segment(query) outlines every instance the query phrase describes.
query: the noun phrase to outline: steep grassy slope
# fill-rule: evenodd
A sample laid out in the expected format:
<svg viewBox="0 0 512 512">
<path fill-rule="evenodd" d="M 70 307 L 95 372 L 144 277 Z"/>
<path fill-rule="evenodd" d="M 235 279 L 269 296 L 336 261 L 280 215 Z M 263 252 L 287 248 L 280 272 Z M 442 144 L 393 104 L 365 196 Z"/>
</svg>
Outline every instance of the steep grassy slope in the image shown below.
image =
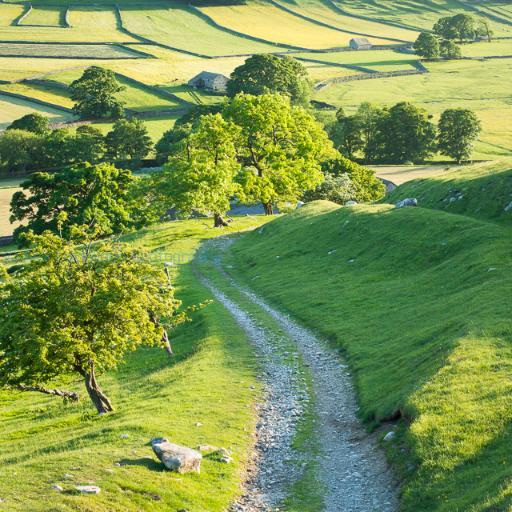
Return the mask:
<svg viewBox="0 0 512 512">
<path fill-rule="evenodd" d="M 85 397 L 79 404 L 64 405 L 59 399 L 46 398 L 36 394 L 0 393 L 0 494 L 2 511 L 77 511 L 88 512 L 192 510 L 198 512 L 222 512 L 239 491 L 241 473 L 248 454 L 254 420 L 252 405 L 259 392 L 256 376 L 257 366 L 245 335 L 222 306 L 212 303 L 194 315 L 194 322 L 182 326 L 172 337 L 176 355 L 171 362 L 161 349 L 143 349 L 129 356 L 119 370 L 100 377 L 102 386 L 112 399 L 117 412 L 99 418 Z M 201 240 L 223 233 L 259 225 L 265 218 L 239 218 L 225 231 L 214 230 L 200 220 L 162 224 L 127 237 L 126 242 L 148 248 L 155 264 L 162 265 L 164 260 L 181 263 L 175 282 L 178 296 L 187 304 L 196 304 L 210 298 L 208 292 L 198 284 L 186 262 L 192 257 Z M 178 475 L 163 471 L 147 443 L 151 437 L 166 435 L 175 442 L 193 447 L 204 443 L 233 449 L 233 464 L 222 464 L 210 457 L 204 458 L 201 475 Z M 66 491 L 72 491 L 75 485 L 94 481 L 103 490 L 98 496 L 82 496 L 67 492 L 59 493 L 51 489 L 52 484 L 60 483 Z M 84 394 L 82 381 L 74 381 L 66 385 Z"/>
<path fill-rule="evenodd" d="M 395 202 L 406 197 L 417 197 L 420 206 L 497 222 L 512 226 L 512 160 L 506 159 L 499 162 L 480 164 L 452 171 L 427 179 L 420 179 L 411 181 L 395 189 L 384 201 L 388 202 Z"/>
<path fill-rule="evenodd" d="M 509 449 L 512 438 L 512 343 L 512 297 L 512 240 L 510 228 L 434 210 L 415 208 L 397 210 L 389 205 L 342 207 L 319 201 L 243 237 L 235 243 L 226 262 L 232 265 L 237 276 L 281 308 L 292 313 L 306 324 L 319 331 L 345 354 L 352 369 L 359 396 L 361 418 L 372 426 L 399 417 L 396 441 L 387 444 L 389 453 L 404 480 L 402 506 L 406 512 L 503 511 L 512 506 L 511 491 L 512 465 L 509 458 Z"/>
</svg>

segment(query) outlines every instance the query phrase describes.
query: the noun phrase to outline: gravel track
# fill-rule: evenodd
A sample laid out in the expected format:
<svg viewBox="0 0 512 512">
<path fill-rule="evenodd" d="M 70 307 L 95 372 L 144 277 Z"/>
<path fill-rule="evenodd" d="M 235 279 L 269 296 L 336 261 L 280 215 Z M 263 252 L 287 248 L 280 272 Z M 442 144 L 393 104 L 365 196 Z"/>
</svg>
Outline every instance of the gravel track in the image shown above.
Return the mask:
<svg viewBox="0 0 512 512">
<path fill-rule="evenodd" d="M 288 486 L 299 478 L 301 464 L 291 446 L 297 421 L 308 398 L 303 376 L 298 369 L 297 358 L 294 365 L 286 361 L 278 347 L 284 336 L 293 341 L 303 362 L 310 370 L 313 383 L 319 449 L 317 479 L 324 489 L 324 511 L 329 512 L 393 512 L 398 510 L 398 489 L 392 473 L 374 436 L 368 435 L 357 418 L 357 404 L 349 370 L 336 353 L 309 331 L 294 321 L 291 317 L 276 310 L 254 293 L 238 285 L 231 277 L 227 276 L 228 286 L 236 289 L 280 325 L 282 333 L 274 333 L 258 325 L 247 311 L 204 277 L 202 281 L 233 316 L 248 335 L 262 361 L 265 398 L 260 407 L 253 470 L 249 473 L 243 497 L 231 507 L 233 511 L 247 512 L 275 510 L 281 506 Z"/>
</svg>

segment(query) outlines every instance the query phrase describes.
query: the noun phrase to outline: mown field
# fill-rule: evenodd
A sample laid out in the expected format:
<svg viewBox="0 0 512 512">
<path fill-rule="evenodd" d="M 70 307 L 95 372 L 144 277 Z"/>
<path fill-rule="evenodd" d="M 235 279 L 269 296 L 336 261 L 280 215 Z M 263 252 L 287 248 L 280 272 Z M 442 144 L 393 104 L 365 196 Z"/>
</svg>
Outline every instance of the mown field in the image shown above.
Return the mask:
<svg viewBox="0 0 512 512">
<path fill-rule="evenodd" d="M 0 80 L 11 82 L 34 77 L 68 81 L 77 77 L 89 65 L 100 65 L 171 92 L 176 90 L 179 97 L 190 103 L 213 103 L 223 100 L 218 96 L 205 94 L 191 95 L 186 89 L 186 81 L 201 71 L 219 72 L 227 76 L 245 60 L 247 54 L 290 51 L 293 46 L 317 51 L 296 51 L 297 57 L 321 62 L 304 62 L 313 83 L 335 78 L 372 72 L 408 71 L 418 68 L 417 56 L 391 49 L 365 52 L 332 51 L 328 49 L 346 47 L 351 36 L 363 35 L 376 44 L 391 45 L 414 41 L 420 29 L 430 29 L 439 16 L 464 12 L 489 21 L 496 37 L 512 37 L 512 23 L 508 7 L 498 0 L 478 4 L 447 0 L 435 0 L 427 4 L 415 0 L 405 3 L 392 0 L 372 4 L 358 0 L 350 0 L 346 2 L 307 0 L 269 2 L 264 0 L 252 0 L 242 5 L 200 5 L 197 9 L 184 2 L 166 3 L 156 0 L 144 5 L 127 0 L 119 3 L 119 11 L 106 1 L 88 5 L 72 5 L 64 21 L 66 2 L 38 0 L 19 26 L 14 24 L 26 10 L 24 5 L 12 1 L 0 3 Z M 421 104 L 436 118 L 446 105 L 473 108 L 482 120 L 484 129 L 474 157 L 480 159 L 511 155 L 510 108 L 507 89 L 511 72 L 509 59 L 428 63 L 430 74 L 343 83 L 327 87 L 315 93 L 315 98 L 352 112 L 363 99 L 383 104 L 390 104 L 405 100 Z M 128 107 L 138 111 L 155 111 L 173 109 L 173 101 L 143 89 L 130 87 L 123 95 Z M 489 43 L 466 44 L 462 48 L 464 56 L 479 59 L 484 57 L 512 55 L 512 43 L 506 39 L 497 39 Z M 67 107 L 70 103 L 65 94 L 46 88 L 9 84 L 5 90 L 24 89 L 28 96 Z M 2 126 L 16 117 L 20 106 L 14 100 L 2 114 Z M 156 140 L 163 134 L 157 127 L 165 124 L 151 119 L 151 131 Z"/>
<path fill-rule="evenodd" d="M 371 428 L 392 420 L 397 438 L 385 446 L 402 480 L 402 511 L 485 512 L 510 510 L 512 471 L 509 454 L 512 432 L 512 384 L 509 377 L 512 366 L 511 333 L 511 245 L 512 211 L 503 211 L 510 199 L 510 161 L 497 165 L 410 183 L 398 188 L 390 200 L 414 194 L 425 207 L 396 210 L 389 204 L 343 208 L 326 202 L 313 203 L 237 240 L 224 263 L 236 277 L 325 337 L 345 354 L 353 371 L 361 406 L 359 415 Z M 458 206 L 446 207 L 440 198 L 456 196 L 456 189 L 464 192 Z"/>
<path fill-rule="evenodd" d="M 194 323 L 184 325 L 172 335 L 175 356 L 171 361 L 161 349 L 144 349 L 130 355 L 119 369 L 101 377 L 102 386 L 112 397 L 117 412 L 98 418 L 85 398 L 78 404 L 64 405 L 62 401 L 31 394 L 0 393 L 0 494 L 3 511 L 48 511 L 49 503 L 54 511 L 82 510 L 87 512 L 180 510 L 185 508 L 199 512 L 222 512 L 239 492 L 239 481 L 252 441 L 253 416 L 252 407 L 259 394 L 259 383 L 256 377 L 258 366 L 243 332 L 220 305 L 213 303 L 194 314 Z M 188 264 L 202 240 L 219 234 L 204 219 L 160 225 L 127 237 L 125 242 L 148 249 L 155 264 L 162 265 L 164 261 L 181 262 L 174 279 L 178 297 L 188 305 L 201 303 L 212 298 L 195 278 Z M 233 451 L 233 463 L 224 465 L 213 457 L 205 457 L 200 475 L 169 475 L 153 455 L 148 442 L 153 436 L 170 436 L 173 441 L 192 447 L 203 444 L 225 447 Z M 70 492 L 56 493 L 50 486 L 59 482 L 67 492 L 76 484 L 94 482 L 103 489 L 98 496 L 80 496 Z M 268 219 L 245 217 L 235 220 L 225 232 L 234 232 L 259 225 Z M 82 382 L 73 381 L 65 384 L 84 393 Z"/>
</svg>

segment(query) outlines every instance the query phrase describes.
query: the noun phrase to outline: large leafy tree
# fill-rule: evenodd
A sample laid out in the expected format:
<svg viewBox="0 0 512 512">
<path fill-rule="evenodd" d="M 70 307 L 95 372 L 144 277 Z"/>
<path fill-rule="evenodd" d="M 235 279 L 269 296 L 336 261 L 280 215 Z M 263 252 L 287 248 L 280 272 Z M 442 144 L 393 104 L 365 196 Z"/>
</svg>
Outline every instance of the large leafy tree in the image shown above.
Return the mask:
<svg viewBox="0 0 512 512">
<path fill-rule="evenodd" d="M 269 54 L 250 56 L 244 63 L 233 71 L 227 86 L 228 95 L 232 97 L 239 93 L 258 95 L 266 93 L 279 93 L 289 96 L 293 104 L 308 105 L 311 87 L 306 68 L 297 60 L 288 56 L 281 57 Z"/>
<path fill-rule="evenodd" d="M 84 125 L 78 127 L 71 143 L 71 154 L 73 155 L 75 162 L 83 162 L 96 163 L 102 160 L 105 154 L 106 150 L 105 138 L 100 130 L 90 125 Z"/>
<path fill-rule="evenodd" d="M 460 47 L 453 41 L 449 40 L 443 40 L 440 45 L 440 53 L 443 58 L 448 59 L 461 59 L 462 55 Z"/>
<path fill-rule="evenodd" d="M 144 261 L 140 254 L 117 244 L 106 242 L 93 246 L 89 240 L 78 246 L 55 235 L 30 235 L 33 246 L 28 262 L 13 276 L 0 275 L 0 386 L 30 391 L 35 391 L 77 399 L 76 393 L 49 388 L 53 382 L 77 374 L 83 378 L 88 395 L 99 413 L 106 413 L 113 410 L 112 403 L 99 386 L 97 376 L 121 363 L 125 355 L 142 345 L 159 346 L 171 351 L 166 329 L 183 319 L 183 315 L 176 313 L 179 303 L 174 299 L 172 289 L 166 280 L 163 271 Z"/>
<path fill-rule="evenodd" d="M 134 178 L 130 171 L 118 169 L 112 165 L 106 163 L 95 165 L 85 163 L 53 173 L 34 173 L 21 184 L 22 190 L 14 194 L 11 203 L 11 222 L 20 221 L 24 224 L 14 231 L 15 239 L 22 243 L 22 234 L 30 230 L 37 234 L 49 230 L 55 233 L 60 232 L 67 238 L 72 234 L 72 226 L 81 225 L 91 225 L 101 236 L 122 232 L 128 228 L 131 223 L 127 197 Z"/>
<path fill-rule="evenodd" d="M 41 150 L 43 142 L 43 136 L 29 131 L 14 129 L 9 129 L 0 134 L 0 172 L 6 174 L 26 171 L 34 168 L 34 166 L 41 163 Z"/>
<path fill-rule="evenodd" d="M 329 129 L 329 135 L 337 150 L 338 150 L 350 159 L 354 158 L 358 152 L 364 148 L 363 129 L 360 118 L 357 116 L 346 116 L 341 108 L 336 112 L 336 119 Z"/>
<path fill-rule="evenodd" d="M 475 19 L 469 15 L 461 13 L 454 16 L 440 18 L 435 24 L 433 28 L 434 33 L 443 38 L 448 40 L 457 39 L 461 42 L 465 40 L 473 40 L 476 36 L 478 32 L 475 23 Z"/>
<path fill-rule="evenodd" d="M 420 33 L 413 46 L 416 54 L 422 57 L 429 59 L 437 58 L 440 54 L 440 47 L 438 38 L 433 34 L 425 32 Z"/>
<path fill-rule="evenodd" d="M 241 136 L 238 146 L 239 158 L 242 164 L 242 171 L 236 176 L 240 187 L 238 193 L 242 202 L 261 202 L 267 214 L 273 214 L 273 204 L 279 201 L 296 201 L 307 190 L 312 189 L 323 181 L 320 163 L 336 154 L 331 142 L 320 124 L 303 108 L 291 106 L 289 100 L 284 96 L 273 94 L 265 94 L 258 96 L 239 94 L 224 108 L 224 117 L 232 121 L 241 128 Z"/>
<path fill-rule="evenodd" d="M 71 83 L 72 99 L 75 103 L 73 111 L 83 119 L 119 118 L 124 115 L 123 103 L 116 97 L 124 88 L 118 81 L 115 75 L 112 71 L 96 66 L 92 66 L 84 71 L 83 76 Z"/>
<path fill-rule="evenodd" d="M 454 158 L 457 162 L 461 162 L 470 158 L 473 146 L 481 130 L 481 125 L 480 121 L 474 112 L 468 109 L 458 108 L 445 110 L 441 115 L 438 125 L 438 147 L 440 152 L 445 155 Z"/>
<path fill-rule="evenodd" d="M 153 143 L 145 125 L 140 119 L 134 118 L 129 120 L 125 119 L 117 120 L 112 129 L 106 136 L 107 155 L 111 160 L 129 162 L 133 165 L 137 165 L 141 160 L 147 156 L 153 147 Z"/>
<path fill-rule="evenodd" d="M 7 130 L 14 129 L 19 130 L 23 130 L 35 133 L 41 135 L 48 133 L 50 129 L 49 121 L 47 117 L 36 112 L 34 113 L 27 114 L 16 120 L 11 123 L 7 128 Z"/>
<path fill-rule="evenodd" d="M 163 181 L 161 188 L 167 190 L 172 205 L 178 209 L 181 214 L 188 215 L 195 211 L 204 214 L 213 214 L 215 227 L 226 225 L 223 216 L 230 208 L 229 200 L 235 190 L 233 179 L 240 166 L 237 160 L 237 153 L 236 148 L 240 133 L 240 129 L 232 122 L 226 120 L 219 114 L 210 114 L 202 117 L 188 136 L 181 140 L 179 147 L 175 154 L 171 156 L 162 173 L 157 178 Z"/>
<path fill-rule="evenodd" d="M 436 126 L 430 121 L 427 111 L 408 102 L 400 102 L 392 107 L 379 121 L 379 146 L 377 150 L 378 160 L 388 163 L 421 162 L 435 151 Z"/>
<path fill-rule="evenodd" d="M 355 199 L 355 189 L 349 176 L 345 174 L 339 176 L 335 176 L 331 174 L 327 174 L 324 181 L 314 189 L 305 192 L 302 199 L 306 202 L 317 200 L 327 200 L 338 204 L 343 205 L 349 201 Z"/>
</svg>

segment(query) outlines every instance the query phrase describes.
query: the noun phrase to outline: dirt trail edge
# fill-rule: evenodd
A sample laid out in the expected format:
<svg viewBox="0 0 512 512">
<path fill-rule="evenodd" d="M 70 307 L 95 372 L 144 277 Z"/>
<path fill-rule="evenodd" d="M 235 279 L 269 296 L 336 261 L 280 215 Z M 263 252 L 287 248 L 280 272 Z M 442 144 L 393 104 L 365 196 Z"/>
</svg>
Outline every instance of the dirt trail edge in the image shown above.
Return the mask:
<svg viewBox="0 0 512 512">
<path fill-rule="evenodd" d="M 337 354 L 322 341 L 287 315 L 276 310 L 253 292 L 243 287 L 227 275 L 228 286 L 236 289 L 278 323 L 284 334 L 295 343 L 304 364 L 309 367 L 313 382 L 319 448 L 317 480 L 324 486 L 324 511 L 329 512 L 395 512 L 398 508 L 396 481 L 374 436 L 369 436 L 356 418 L 357 404 L 349 371 Z M 258 326 L 249 313 L 205 277 L 200 277 L 202 281 L 233 316 L 247 334 L 262 360 L 266 398 L 259 412 L 255 461 L 256 468 L 249 475 L 244 494 L 230 510 L 247 512 L 272 510 L 281 505 L 289 485 L 299 477 L 287 463 L 295 458 L 291 445 L 298 417 L 302 411 L 305 389 L 296 368 L 286 362 L 275 345 L 280 335 Z"/>
</svg>

